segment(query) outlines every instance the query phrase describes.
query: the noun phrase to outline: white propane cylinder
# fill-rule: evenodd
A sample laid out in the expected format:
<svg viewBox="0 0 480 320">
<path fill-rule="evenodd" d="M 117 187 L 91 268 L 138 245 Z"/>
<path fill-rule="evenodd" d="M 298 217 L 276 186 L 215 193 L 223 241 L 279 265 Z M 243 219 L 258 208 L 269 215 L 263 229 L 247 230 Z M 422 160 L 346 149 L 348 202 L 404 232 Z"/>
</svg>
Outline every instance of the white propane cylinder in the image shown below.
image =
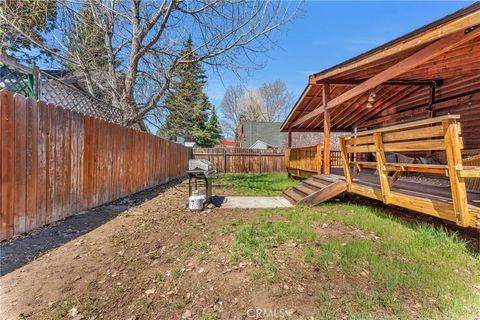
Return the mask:
<svg viewBox="0 0 480 320">
<path fill-rule="evenodd" d="M 197 190 L 195 190 L 189 198 L 189 209 L 191 210 L 198 211 L 203 210 L 204 204 L 206 199 L 204 195 L 200 194 Z"/>
</svg>

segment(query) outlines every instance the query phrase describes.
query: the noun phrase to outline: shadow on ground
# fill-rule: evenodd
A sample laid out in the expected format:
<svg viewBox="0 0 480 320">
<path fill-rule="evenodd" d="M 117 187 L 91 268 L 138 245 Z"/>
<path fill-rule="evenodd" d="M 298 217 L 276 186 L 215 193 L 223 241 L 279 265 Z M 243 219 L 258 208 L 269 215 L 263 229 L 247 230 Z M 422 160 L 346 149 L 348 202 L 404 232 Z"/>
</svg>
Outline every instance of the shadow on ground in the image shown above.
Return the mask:
<svg viewBox="0 0 480 320">
<path fill-rule="evenodd" d="M 28 234 L 11 240 L 0 245 L 0 277 L 15 270 L 53 249 L 63 245 L 67 242 L 81 236 L 102 225 L 127 209 L 155 197 L 166 189 L 180 183 L 182 179 L 178 179 L 168 183 L 116 200 L 112 202 L 74 215 L 50 225 L 36 230 Z"/>
</svg>

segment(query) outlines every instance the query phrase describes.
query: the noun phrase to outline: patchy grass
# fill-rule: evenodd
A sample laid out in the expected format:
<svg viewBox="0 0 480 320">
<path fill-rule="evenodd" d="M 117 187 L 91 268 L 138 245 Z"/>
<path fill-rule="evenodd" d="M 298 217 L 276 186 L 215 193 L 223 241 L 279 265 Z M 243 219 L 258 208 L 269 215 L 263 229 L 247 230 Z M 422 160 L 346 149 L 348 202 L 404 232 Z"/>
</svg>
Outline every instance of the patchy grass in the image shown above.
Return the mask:
<svg viewBox="0 0 480 320">
<path fill-rule="evenodd" d="M 254 279 L 264 279 L 270 282 L 279 281 L 275 256 L 285 249 L 275 249 L 289 240 L 302 242 L 304 261 L 314 266 L 326 274 L 327 278 L 334 273 L 340 273 L 345 281 L 356 283 L 369 283 L 360 291 L 348 292 L 339 299 L 334 300 L 330 298 L 332 288 L 326 287 L 317 294 L 318 312 L 322 319 L 333 319 L 342 314 L 346 314 L 353 319 L 359 318 L 364 319 L 375 318 L 386 314 L 395 318 L 406 318 L 406 308 L 414 305 L 416 317 L 430 319 L 473 319 L 480 316 L 480 296 L 473 286 L 480 286 L 480 257 L 472 254 L 466 249 L 466 245 L 454 234 L 425 225 L 410 225 L 393 217 L 378 209 L 366 206 L 339 204 L 326 204 L 317 208 L 304 208 L 272 209 L 260 211 L 254 219 L 237 226 L 231 256 L 232 263 L 247 260 L 264 269 L 252 275 Z M 333 223 L 340 224 L 352 230 L 358 231 L 361 236 L 349 236 L 319 241 L 319 234 L 313 226 L 326 225 Z"/>
<path fill-rule="evenodd" d="M 77 307 L 80 312 L 81 310 L 81 304 L 76 300 L 64 300 L 57 306 L 52 314 L 49 318 L 51 320 L 56 320 L 63 319 L 67 317 L 68 313 L 72 308 Z"/>
<path fill-rule="evenodd" d="M 273 248 L 285 243 L 286 241 L 298 239 L 300 240 L 311 241 L 315 239 L 315 233 L 306 226 L 301 224 L 289 223 L 274 221 L 263 221 L 248 223 L 242 226 L 235 236 L 231 259 L 232 263 L 237 263 L 242 259 L 247 259 L 264 268 L 264 272 L 257 272 L 252 275 L 253 280 L 264 279 L 271 283 L 276 282 L 276 264 L 272 252 Z"/>
<path fill-rule="evenodd" d="M 281 192 L 291 187 L 298 182 L 289 178 L 286 173 L 276 172 L 272 173 L 256 174 L 236 174 L 232 173 L 224 174 L 220 174 L 215 177 L 214 184 L 221 187 L 233 188 L 234 195 L 257 196 L 272 196 L 281 195 Z"/>
</svg>

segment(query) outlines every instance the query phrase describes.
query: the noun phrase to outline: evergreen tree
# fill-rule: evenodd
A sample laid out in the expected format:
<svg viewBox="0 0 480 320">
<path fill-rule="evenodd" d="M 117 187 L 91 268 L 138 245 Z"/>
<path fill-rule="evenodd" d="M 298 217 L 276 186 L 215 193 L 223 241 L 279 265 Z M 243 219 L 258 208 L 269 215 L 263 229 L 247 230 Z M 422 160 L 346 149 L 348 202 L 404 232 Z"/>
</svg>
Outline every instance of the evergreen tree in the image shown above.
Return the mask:
<svg viewBox="0 0 480 320">
<path fill-rule="evenodd" d="M 206 81 L 206 77 L 205 72 L 200 63 L 189 63 L 180 65 L 174 80 L 170 91 L 166 98 L 165 104 L 169 112 L 164 125 L 161 129 L 161 135 L 173 140 L 178 136 L 183 136 L 186 141 L 193 141 L 202 146 L 209 146 L 211 139 L 207 129 L 211 105 L 206 94 L 203 92 Z M 190 36 L 185 44 L 182 54 L 187 60 L 194 60 L 197 56 L 192 50 L 192 40 Z"/>
<path fill-rule="evenodd" d="M 221 128 L 218 119 L 216 111 L 214 106 L 213 106 L 211 111 L 210 120 L 207 126 L 207 130 L 210 136 L 211 147 L 219 143 L 219 140 L 223 138 L 221 132 Z"/>
</svg>

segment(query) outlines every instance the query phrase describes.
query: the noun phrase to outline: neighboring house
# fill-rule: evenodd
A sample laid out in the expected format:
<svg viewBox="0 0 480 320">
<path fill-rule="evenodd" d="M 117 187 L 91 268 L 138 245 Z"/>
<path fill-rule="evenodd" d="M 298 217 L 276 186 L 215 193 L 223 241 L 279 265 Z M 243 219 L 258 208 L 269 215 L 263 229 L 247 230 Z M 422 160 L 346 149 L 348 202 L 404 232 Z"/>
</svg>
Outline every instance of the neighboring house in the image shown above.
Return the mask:
<svg viewBox="0 0 480 320">
<path fill-rule="evenodd" d="M 288 134 L 280 131 L 281 122 L 261 122 L 247 121 L 238 127 L 237 132 L 238 145 L 242 148 L 255 148 L 262 149 L 277 148 L 282 149 L 287 147 Z M 292 147 L 305 147 L 323 143 L 323 132 L 292 132 Z M 346 132 L 331 132 L 331 150 L 336 151 L 340 150 L 338 139 L 338 137 L 347 134 Z"/>
<path fill-rule="evenodd" d="M 237 145 L 236 141 L 230 140 L 220 140 L 218 147 L 231 148 L 235 148 Z"/>
<path fill-rule="evenodd" d="M 279 147 L 278 146 L 274 146 L 270 145 L 263 141 L 259 140 L 257 140 L 254 144 L 249 147 L 249 149 L 260 149 L 264 150 L 269 149 L 279 149 Z"/>
<path fill-rule="evenodd" d="M 240 125 L 237 129 L 237 133 L 238 145 L 242 148 L 250 148 L 259 141 L 263 142 L 267 145 L 282 149 L 286 147 L 287 143 L 287 133 L 281 133 L 280 130 L 281 122 L 264 122 L 246 121 Z"/>
<path fill-rule="evenodd" d="M 82 84 L 81 78 L 71 75 L 65 70 L 43 70 L 35 69 L 21 65 L 18 61 L 5 55 L 0 55 L 0 89 L 5 89 L 9 91 L 31 97 L 61 106 L 61 107 L 98 118 L 118 123 L 122 123 L 124 119 L 122 110 L 113 106 L 109 103 L 98 99 L 90 95 L 84 88 Z M 145 128 L 145 124 L 140 127 Z"/>
</svg>

